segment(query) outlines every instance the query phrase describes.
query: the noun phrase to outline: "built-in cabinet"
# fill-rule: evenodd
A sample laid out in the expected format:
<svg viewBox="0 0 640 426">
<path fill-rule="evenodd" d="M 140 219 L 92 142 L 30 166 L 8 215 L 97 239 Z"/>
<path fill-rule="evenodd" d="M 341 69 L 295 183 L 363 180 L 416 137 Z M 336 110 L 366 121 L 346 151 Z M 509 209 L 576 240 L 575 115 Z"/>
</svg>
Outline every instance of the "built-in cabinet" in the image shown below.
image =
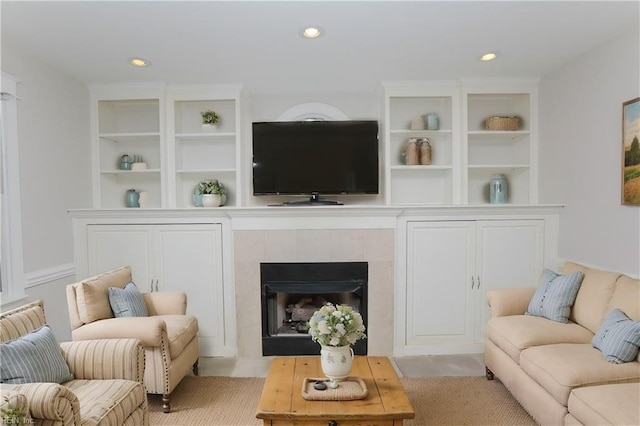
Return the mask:
<svg viewBox="0 0 640 426">
<path fill-rule="evenodd" d="M 402 320 L 406 327 L 398 342 L 403 354 L 461 353 L 481 351 L 484 343 L 484 328 L 490 314 L 486 301 L 486 292 L 493 288 L 535 286 L 544 265 L 545 235 L 545 221 L 541 219 L 515 220 L 411 220 L 406 222 L 406 253 L 406 257 L 399 267 L 405 279 L 400 285 L 406 290 L 399 306 Z"/>
<path fill-rule="evenodd" d="M 217 179 L 226 187 L 228 195 L 225 205 L 236 206 L 242 198 L 240 180 L 241 152 L 241 134 L 242 114 L 240 98 L 242 88 L 233 85 L 219 87 L 173 86 L 169 89 L 168 110 L 168 144 L 171 161 L 169 174 L 170 204 L 179 208 L 194 207 L 193 195 L 195 186 L 202 180 Z M 214 110 L 220 117 L 220 121 L 214 126 L 202 125 L 201 111 Z"/>
<path fill-rule="evenodd" d="M 492 175 L 501 174 L 506 176 L 508 183 L 508 202 L 514 204 L 536 204 L 538 199 L 537 180 L 537 81 L 516 80 L 500 84 L 490 81 L 469 81 L 462 85 L 463 107 L 463 148 L 465 163 L 463 180 L 467 183 L 462 187 L 466 188 L 463 198 L 468 204 L 482 204 L 487 202 L 489 198 L 488 184 Z M 494 116 L 507 117 L 516 117 L 521 121 L 518 130 L 486 130 L 486 119 Z"/>
<path fill-rule="evenodd" d="M 225 314 L 223 280 L 222 228 L 220 224 L 104 224 L 87 225 L 82 234 L 86 237 L 87 275 L 97 274 L 125 265 L 131 266 L 134 281 L 142 292 L 171 291 L 183 292 L 187 294 L 187 312 L 198 318 L 200 351 L 203 356 L 211 356 L 225 354 Z"/>
<path fill-rule="evenodd" d="M 506 176 L 509 188 L 508 204 L 535 204 L 537 200 L 537 80 L 502 79 L 498 80 L 473 80 L 429 82 L 387 82 L 383 84 L 383 105 L 382 134 L 385 171 L 384 175 L 385 205 L 434 205 L 489 204 L 489 183 L 493 175 L 502 174 Z M 432 151 L 432 164 L 406 165 L 405 156 L 410 138 L 429 138 Z M 522 125 L 516 130 L 486 130 L 486 119 L 494 116 L 518 117 Z M 439 121 L 437 129 L 414 130 L 415 122 L 426 121 L 427 114 L 437 114 Z"/>
<path fill-rule="evenodd" d="M 386 83 L 383 103 L 384 117 L 381 126 L 383 130 L 385 175 L 385 203 L 395 205 L 454 204 L 459 204 L 460 182 L 460 111 L 457 84 L 448 82 L 438 83 Z M 410 138 L 428 139 L 431 146 L 431 164 L 406 165 L 406 152 Z M 438 118 L 438 129 L 428 129 L 426 114 L 435 114 Z M 424 125 L 424 129 L 415 129 L 414 120 Z"/>
<path fill-rule="evenodd" d="M 380 94 L 380 194 L 366 207 L 389 217 L 396 232 L 394 353 L 398 355 L 481 352 L 489 311 L 484 298 L 488 288 L 534 286 L 543 267 L 555 261 L 557 250 L 557 207 L 538 206 L 537 122 L 538 118 L 537 81 L 528 79 L 468 79 L 452 81 L 383 82 Z M 251 139 L 246 97 L 241 85 L 183 85 L 135 84 L 91 87 L 94 211 L 81 211 L 73 218 L 78 278 L 131 264 L 135 281 L 143 291 L 177 290 L 187 292 L 190 312 L 199 318 L 202 355 L 236 354 L 233 229 L 262 230 L 264 218 L 276 216 L 297 229 L 319 229 L 318 217 L 357 217 L 358 228 L 369 219 L 362 205 L 294 210 L 271 208 L 251 199 Z M 228 189 L 227 201 L 223 209 L 195 208 L 192 194 L 198 181 L 217 178 Z M 407 164 L 404 154 L 411 138 L 428 139 L 431 147 L 430 164 Z M 507 205 L 489 205 L 489 182 L 496 173 L 506 175 L 509 195 Z M 487 130 L 486 118 L 518 116 L 522 124 L 515 130 Z M 130 188 L 145 193 L 143 209 L 126 208 L 125 195 Z M 214 110 L 221 118 L 215 127 L 202 126 L 201 111 Z M 119 164 L 125 153 L 144 165 L 124 171 Z M 437 126 L 430 123 L 427 114 L 438 116 Z M 330 226 L 349 227 L 342 219 Z"/>
<path fill-rule="evenodd" d="M 140 208 L 183 208 L 194 207 L 193 192 L 197 183 L 203 180 L 218 179 L 228 190 L 226 205 L 237 205 L 241 199 L 240 170 L 242 145 L 241 140 L 243 118 L 242 85 L 191 85 L 187 86 L 141 85 L 92 86 L 92 128 L 94 132 L 93 158 L 94 170 L 94 207 L 99 208 L 126 208 L 126 192 L 131 189 L 144 194 L 140 200 Z M 215 127 L 202 126 L 201 111 L 214 110 L 221 118 Z M 122 169 L 120 165 L 123 154 L 136 161 L 130 168 Z"/>
<path fill-rule="evenodd" d="M 147 206 L 157 208 L 165 206 L 163 198 L 163 183 L 166 178 L 164 131 L 164 104 L 161 90 L 153 87 L 149 88 L 145 87 L 135 91 L 109 92 L 99 95 L 94 91 L 92 98 L 92 128 L 94 132 L 93 156 L 94 186 L 94 205 L 98 208 L 122 208 L 126 206 L 126 191 L 132 188 L 146 193 Z M 135 158 L 139 164 L 144 163 L 144 168 L 138 164 L 135 170 L 124 170 L 120 168 L 121 158 L 125 155 Z"/>
</svg>

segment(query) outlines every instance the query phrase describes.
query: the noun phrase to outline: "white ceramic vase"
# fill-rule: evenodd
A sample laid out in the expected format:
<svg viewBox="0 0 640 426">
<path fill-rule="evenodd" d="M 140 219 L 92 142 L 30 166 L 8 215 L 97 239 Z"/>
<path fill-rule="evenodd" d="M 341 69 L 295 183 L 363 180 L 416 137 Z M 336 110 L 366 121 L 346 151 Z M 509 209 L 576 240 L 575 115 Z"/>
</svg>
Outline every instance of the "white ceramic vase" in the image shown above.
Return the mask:
<svg viewBox="0 0 640 426">
<path fill-rule="evenodd" d="M 335 382 L 336 381 L 344 379 L 349 376 L 351 370 L 354 354 L 352 347 L 350 345 L 337 347 L 321 345 L 321 349 L 320 353 L 322 370 L 326 377 Z"/>
<path fill-rule="evenodd" d="M 203 207 L 218 207 L 220 206 L 222 201 L 221 199 L 221 195 L 219 194 L 202 194 L 201 198 Z"/>
</svg>

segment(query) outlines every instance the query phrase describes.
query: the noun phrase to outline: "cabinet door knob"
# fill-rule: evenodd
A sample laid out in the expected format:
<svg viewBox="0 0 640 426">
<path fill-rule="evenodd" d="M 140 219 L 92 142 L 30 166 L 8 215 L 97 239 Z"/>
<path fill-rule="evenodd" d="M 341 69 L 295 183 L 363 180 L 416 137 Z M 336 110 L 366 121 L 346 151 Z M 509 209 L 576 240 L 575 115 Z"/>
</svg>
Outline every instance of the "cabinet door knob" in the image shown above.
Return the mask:
<svg viewBox="0 0 640 426">
<path fill-rule="evenodd" d="M 338 422 L 334 420 L 330 420 L 328 423 L 328 426 L 338 426 Z"/>
<path fill-rule="evenodd" d="M 481 283 L 479 275 L 477 278 L 477 289 L 480 289 L 480 285 Z"/>
<path fill-rule="evenodd" d="M 475 277 L 472 276 L 472 290 L 474 289 L 475 285 Z"/>
</svg>

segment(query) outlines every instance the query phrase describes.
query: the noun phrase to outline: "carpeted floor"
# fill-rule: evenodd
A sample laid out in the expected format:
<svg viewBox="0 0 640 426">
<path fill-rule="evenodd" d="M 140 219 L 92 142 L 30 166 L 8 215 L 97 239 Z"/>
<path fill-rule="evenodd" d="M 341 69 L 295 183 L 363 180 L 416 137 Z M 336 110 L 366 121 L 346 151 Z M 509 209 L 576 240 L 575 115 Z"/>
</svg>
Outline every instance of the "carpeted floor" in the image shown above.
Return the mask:
<svg viewBox="0 0 640 426">
<path fill-rule="evenodd" d="M 499 380 L 488 381 L 483 377 L 429 377 L 427 378 L 401 378 L 402 382 L 412 403 L 416 416 L 414 420 L 404 422 L 406 426 L 446 425 L 536 425 L 534 421 L 511 396 Z M 261 421 L 255 418 L 256 408 L 261 395 L 264 378 L 202 377 L 186 376 L 173 393 L 172 412 L 166 415 L 162 412 L 160 395 L 149 395 L 150 417 L 150 425 L 192 426 L 197 425 L 243 426 L 262 425 Z"/>
</svg>

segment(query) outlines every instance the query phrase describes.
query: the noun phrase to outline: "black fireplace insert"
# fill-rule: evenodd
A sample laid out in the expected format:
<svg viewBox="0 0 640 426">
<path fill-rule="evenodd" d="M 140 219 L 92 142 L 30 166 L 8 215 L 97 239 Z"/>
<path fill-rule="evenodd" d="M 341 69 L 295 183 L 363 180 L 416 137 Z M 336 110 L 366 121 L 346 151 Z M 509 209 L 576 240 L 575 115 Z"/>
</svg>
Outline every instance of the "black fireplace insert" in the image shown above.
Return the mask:
<svg viewBox="0 0 640 426">
<path fill-rule="evenodd" d="M 367 326 L 367 300 L 368 266 L 367 262 L 319 262 L 315 263 L 261 263 L 262 348 L 264 356 L 279 355 L 320 355 L 320 345 L 312 341 L 308 331 L 307 323 L 313 313 L 328 302 L 335 304 L 350 305 L 361 314 L 365 327 Z M 367 355 L 367 339 L 361 339 L 352 347 L 357 355 Z"/>
</svg>

